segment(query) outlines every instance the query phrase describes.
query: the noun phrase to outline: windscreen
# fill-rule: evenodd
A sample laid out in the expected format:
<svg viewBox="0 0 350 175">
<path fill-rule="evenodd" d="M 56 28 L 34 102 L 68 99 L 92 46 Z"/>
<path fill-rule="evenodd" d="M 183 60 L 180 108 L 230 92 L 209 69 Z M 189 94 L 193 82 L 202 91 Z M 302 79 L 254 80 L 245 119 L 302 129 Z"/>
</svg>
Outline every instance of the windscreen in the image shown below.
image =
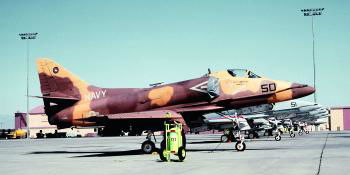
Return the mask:
<svg viewBox="0 0 350 175">
<path fill-rule="evenodd" d="M 234 77 L 249 78 L 261 78 L 261 77 L 257 75 L 252 72 L 245 69 L 229 69 L 227 70 L 230 75 Z"/>
</svg>

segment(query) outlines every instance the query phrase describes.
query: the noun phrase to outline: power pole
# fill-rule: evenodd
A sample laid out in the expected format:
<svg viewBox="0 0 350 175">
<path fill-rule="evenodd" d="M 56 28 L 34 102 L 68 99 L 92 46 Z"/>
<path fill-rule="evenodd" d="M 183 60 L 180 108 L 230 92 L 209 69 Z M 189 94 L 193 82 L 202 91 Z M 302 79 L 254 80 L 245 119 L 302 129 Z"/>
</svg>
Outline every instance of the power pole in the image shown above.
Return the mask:
<svg viewBox="0 0 350 175">
<path fill-rule="evenodd" d="M 314 87 L 316 90 L 316 69 L 315 52 L 315 42 L 314 25 L 314 16 L 317 16 L 322 15 L 322 10 L 323 12 L 324 8 L 315 8 L 311 9 L 302 9 L 301 11 L 304 15 L 305 16 L 311 16 L 312 18 L 312 27 L 311 25 L 312 31 L 312 39 L 313 51 L 312 49 L 313 57 L 313 73 L 314 79 L 313 77 L 314 83 Z M 317 103 L 317 97 L 316 92 L 318 91 L 315 91 L 314 96 L 314 102 Z"/>
<path fill-rule="evenodd" d="M 30 133 L 29 118 L 29 40 L 31 40 L 36 39 L 36 35 L 39 33 L 20 33 L 19 35 L 22 40 L 26 40 L 27 50 L 26 67 L 26 71 L 27 75 L 26 76 L 27 80 L 26 91 L 26 122 L 27 128 L 26 126 L 27 132 L 27 139 L 31 138 L 30 137 Z"/>
</svg>

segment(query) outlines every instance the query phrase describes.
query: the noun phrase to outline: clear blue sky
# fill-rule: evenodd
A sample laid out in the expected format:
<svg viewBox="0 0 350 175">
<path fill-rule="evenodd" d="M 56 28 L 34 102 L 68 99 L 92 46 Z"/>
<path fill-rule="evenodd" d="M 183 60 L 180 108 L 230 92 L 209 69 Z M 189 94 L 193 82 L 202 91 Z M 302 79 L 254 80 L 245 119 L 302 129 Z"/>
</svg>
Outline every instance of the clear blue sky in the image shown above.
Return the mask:
<svg viewBox="0 0 350 175">
<path fill-rule="evenodd" d="M 324 15 L 315 17 L 318 101 L 326 106 L 350 105 L 350 82 L 348 77 L 350 73 L 350 9 L 350 1 L 345 0 L 281 1 L 277 0 L 253 1 L 205 1 L 201 0 L 193 1 L 188 0 L 178 1 L 163 0 L 155 1 L 95 1 L 77 0 L 73 1 L 63 0 L 22 1 L 2 0 L 0 4 L 0 75 L 1 81 L 0 92 L 0 114 L 12 118 L 15 111 L 25 111 L 26 75 L 26 42 L 19 39 L 18 33 L 27 32 L 39 32 L 37 40 L 30 42 L 30 95 L 40 95 L 38 76 L 36 72 L 35 61 L 38 57 L 48 57 L 55 60 L 91 84 L 103 87 L 147 87 L 149 83 L 162 82 L 171 82 L 198 77 L 206 73 L 207 69 L 218 70 L 230 68 L 247 68 L 260 75 L 271 78 L 309 84 L 313 84 L 311 17 L 304 17 L 299 9 L 325 7 Z M 43 103 L 38 99 L 30 99 L 31 108 Z M 0 122 L 8 119 L 0 116 Z M 313 100 L 311 95 L 304 100 Z"/>
</svg>

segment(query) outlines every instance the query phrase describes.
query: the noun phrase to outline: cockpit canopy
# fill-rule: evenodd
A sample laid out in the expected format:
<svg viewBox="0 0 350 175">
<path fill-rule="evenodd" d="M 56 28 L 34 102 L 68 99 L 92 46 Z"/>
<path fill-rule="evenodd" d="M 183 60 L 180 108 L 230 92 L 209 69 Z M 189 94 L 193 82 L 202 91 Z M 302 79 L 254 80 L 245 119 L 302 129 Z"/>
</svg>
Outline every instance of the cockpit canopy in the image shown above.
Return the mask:
<svg viewBox="0 0 350 175">
<path fill-rule="evenodd" d="M 230 75 L 234 77 L 249 78 L 261 78 L 261 77 L 248 70 L 244 69 L 228 69 L 227 71 Z"/>
</svg>

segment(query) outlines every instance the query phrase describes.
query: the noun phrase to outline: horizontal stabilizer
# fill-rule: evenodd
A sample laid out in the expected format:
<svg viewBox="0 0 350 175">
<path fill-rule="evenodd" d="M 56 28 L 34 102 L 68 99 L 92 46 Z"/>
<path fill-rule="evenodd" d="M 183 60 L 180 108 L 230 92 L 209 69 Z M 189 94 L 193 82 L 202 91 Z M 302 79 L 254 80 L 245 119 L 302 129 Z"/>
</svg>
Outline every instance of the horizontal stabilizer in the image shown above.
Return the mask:
<svg viewBox="0 0 350 175">
<path fill-rule="evenodd" d="M 47 96 L 28 96 L 31 97 L 37 98 L 50 99 L 55 99 L 66 100 L 70 100 L 79 101 L 79 99 L 74 97 L 61 97 Z"/>
</svg>

